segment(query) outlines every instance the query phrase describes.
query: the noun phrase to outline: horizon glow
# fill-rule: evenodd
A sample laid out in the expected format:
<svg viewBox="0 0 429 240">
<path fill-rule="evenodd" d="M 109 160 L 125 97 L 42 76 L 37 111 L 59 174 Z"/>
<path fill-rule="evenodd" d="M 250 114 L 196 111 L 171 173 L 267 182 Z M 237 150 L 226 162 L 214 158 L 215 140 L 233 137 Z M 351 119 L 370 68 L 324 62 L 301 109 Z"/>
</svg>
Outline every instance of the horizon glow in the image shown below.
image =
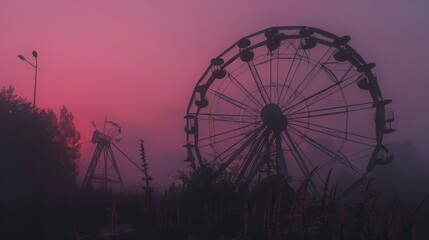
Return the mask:
<svg viewBox="0 0 429 240">
<path fill-rule="evenodd" d="M 255 1 L 210 1 L 202 3 L 194 1 L 179 2 L 131 1 L 124 3 L 109 1 L 73 2 L 45 1 L 4 1 L 0 10 L 0 87 L 14 85 L 17 94 L 31 101 L 33 97 L 34 69 L 16 57 L 21 54 L 32 62 L 31 50 L 38 50 L 39 72 L 37 87 L 37 106 L 57 110 L 64 104 L 75 116 L 75 123 L 82 136 L 82 157 L 79 161 L 79 184 L 91 158 L 94 147 L 89 141 L 93 131 L 90 121 L 102 122 L 106 118 L 120 124 L 123 130 L 119 147 L 139 163 L 139 139 L 144 139 L 150 174 L 155 180 L 154 187 L 164 187 L 173 182 L 177 169 L 186 170 L 186 150 L 181 146 L 185 143 L 184 122 L 183 117 L 194 87 L 211 60 L 240 38 L 244 36 L 272 26 L 303 25 L 318 27 L 338 35 L 351 35 L 351 45 L 368 61 L 377 63 L 375 70 L 384 97 L 393 99 L 392 109 L 397 117 L 393 127 L 398 130 L 388 141 L 412 140 L 422 154 L 428 155 L 425 144 L 429 135 L 427 124 L 429 117 L 427 110 L 429 81 L 427 81 L 426 60 L 429 50 L 425 42 L 429 35 L 425 30 L 429 17 L 426 12 L 429 6 L 427 2 L 365 1 L 355 3 L 333 0 L 322 3 L 307 1 L 297 3 L 286 1 L 259 2 Z M 140 173 L 117 153 L 117 159 L 126 184 L 132 190 L 140 185 Z"/>
</svg>

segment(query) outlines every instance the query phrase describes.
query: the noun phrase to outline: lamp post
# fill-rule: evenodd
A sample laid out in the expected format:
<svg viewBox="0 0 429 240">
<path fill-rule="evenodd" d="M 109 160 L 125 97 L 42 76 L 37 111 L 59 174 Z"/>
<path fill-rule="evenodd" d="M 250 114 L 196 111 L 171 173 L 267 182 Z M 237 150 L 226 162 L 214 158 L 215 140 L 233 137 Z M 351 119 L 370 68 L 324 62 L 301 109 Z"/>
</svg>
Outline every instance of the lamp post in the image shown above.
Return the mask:
<svg viewBox="0 0 429 240">
<path fill-rule="evenodd" d="M 37 79 L 38 65 L 38 61 L 37 57 L 38 57 L 37 51 L 33 50 L 32 53 L 33 56 L 35 60 L 35 64 L 32 63 L 25 59 L 25 57 L 21 55 L 18 55 L 18 59 L 19 58 L 24 61 L 31 65 L 31 66 L 35 68 L 35 77 L 34 90 L 33 107 L 35 110 L 36 106 L 36 95 Z"/>
</svg>

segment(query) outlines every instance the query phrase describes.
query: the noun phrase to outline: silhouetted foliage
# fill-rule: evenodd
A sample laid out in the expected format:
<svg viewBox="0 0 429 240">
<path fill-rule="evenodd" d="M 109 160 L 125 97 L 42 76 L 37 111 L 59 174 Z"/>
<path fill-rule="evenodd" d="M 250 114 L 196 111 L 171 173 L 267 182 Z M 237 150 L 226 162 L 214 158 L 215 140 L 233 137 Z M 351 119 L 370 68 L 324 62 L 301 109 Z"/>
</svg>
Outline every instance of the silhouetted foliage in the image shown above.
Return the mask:
<svg viewBox="0 0 429 240">
<path fill-rule="evenodd" d="M 73 123 L 73 115 L 63 106 L 60 110 L 59 120 L 52 109 L 33 109 L 30 102 L 15 95 L 13 87 L 0 89 L 0 143 L 1 153 L 0 157 L 1 169 L 1 187 L 4 192 L 2 200 L 15 200 L 40 194 L 48 198 L 54 198 L 62 195 L 66 191 L 74 188 L 77 171 L 76 162 L 80 155 L 78 143 L 80 136 Z"/>
<path fill-rule="evenodd" d="M 239 232 L 241 223 L 240 218 L 244 199 L 247 194 L 243 192 L 239 192 L 235 191 L 235 186 L 232 181 L 231 174 L 226 172 L 217 175 L 215 167 L 204 165 L 188 172 L 184 172 L 180 173 L 179 177 L 183 185 L 179 187 L 175 186 L 170 187 L 165 195 L 165 202 L 161 202 L 161 208 L 167 208 L 166 212 L 171 212 L 168 216 L 163 215 L 163 225 L 177 230 L 175 234 L 189 234 L 205 238 L 202 236 L 220 236 L 221 233 L 227 236 L 231 236 Z"/>
<path fill-rule="evenodd" d="M 73 123 L 73 115 L 63 106 L 60 110 L 60 118 L 50 109 L 33 108 L 30 102 L 16 95 L 13 87 L 0 89 L 0 188 L 1 193 L 0 202 L 1 220 L 0 235 L 8 239 L 66 239 L 69 228 L 70 216 L 72 212 L 69 198 L 76 187 L 77 166 L 75 160 L 81 156 L 78 143 L 80 136 Z"/>
<path fill-rule="evenodd" d="M 184 185 L 185 189 L 185 194 L 193 197 L 197 197 L 203 200 L 212 200 L 221 195 L 230 194 L 234 192 L 235 186 L 231 180 L 231 176 L 228 172 L 224 172 L 216 177 L 216 169 L 209 166 L 203 165 L 189 172 L 180 174 L 179 178 Z"/>
<path fill-rule="evenodd" d="M 387 167 L 374 172 L 375 179 L 365 183 L 348 202 L 339 199 L 335 181 L 325 186 L 324 194 L 321 199 L 308 198 L 306 180 L 295 192 L 289 185 L 288 178 L 275 176 L 256 186 L 250 193 L 243 190 L 238 191 L 229 172 L 218 174 L 215 167 L 203 166 L 188 172 L 183 172 L 179 175 L 182 185 L 172 185 L 163 195 L 155 194 L 149 206 L 144 194 L 118 194 L 96 190 L 76 191 L 76 159 L 80 157 L 79 143 L 80 136 L 73 123 L 73 115 L 63 106 L 58 117 L 51 109 L 33 109 L 32 104 L 26 100 L 15 95 L 13 87 L 0 89 L 0 235 L 2 239 L 70 239 L 72 231 L 76 230 L 76 236 L 94 240 L 103 227 L 108 233 L 111 222 L 109 208 L 115 204 L 119 217 L 118 223 L 125 229 L 120 234 L 120 239 L 308 239 L 421 239 L 429 236 L 426 226 L 429 219 L 427 177 L 428 162 L 418 154 L 411 142 L 394 143 L 395 161 Z M 413 203 L 407 206 L 404 201 L 411 197 Z M 392 191 L 398 194 L 391 198 Z"/>
</svg>

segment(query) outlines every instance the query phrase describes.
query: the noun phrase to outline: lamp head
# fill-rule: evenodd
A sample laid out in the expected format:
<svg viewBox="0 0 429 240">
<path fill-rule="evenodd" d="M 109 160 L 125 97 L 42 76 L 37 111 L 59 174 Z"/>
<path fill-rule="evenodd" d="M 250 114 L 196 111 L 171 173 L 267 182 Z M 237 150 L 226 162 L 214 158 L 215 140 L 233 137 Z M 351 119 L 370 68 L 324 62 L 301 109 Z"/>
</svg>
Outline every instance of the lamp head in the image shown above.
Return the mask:
<svg viewBox="0 0 429 240">
<path fill-rule="evenodd" d="M 19 58 L 24 61 L 26 60 L 24 56 L 20 55 L 18 55 Z"/>
<path fill-rule="evenodd" d="M 33 50 L 32 53 L 33 57 L 36 58 L 38 57 L 37 51 Z"/>
</svg>

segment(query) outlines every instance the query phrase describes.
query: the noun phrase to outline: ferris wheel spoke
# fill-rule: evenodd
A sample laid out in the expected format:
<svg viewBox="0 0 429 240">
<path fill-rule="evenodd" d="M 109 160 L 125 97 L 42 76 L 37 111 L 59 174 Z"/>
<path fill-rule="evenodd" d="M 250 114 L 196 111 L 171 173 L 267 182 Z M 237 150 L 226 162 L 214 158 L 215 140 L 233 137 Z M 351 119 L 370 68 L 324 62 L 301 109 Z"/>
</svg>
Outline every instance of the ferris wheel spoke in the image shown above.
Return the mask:
<svg viewBox="0 0 429 240">
<path fill-rule="evenodd" d="M 318 103 L 321 104 L 325 101 L 325 103 L 329 101 L 329 98 L 327 97 L 330 97 L 335 94 L 338 93 L 342 95 L 343 95 L 343 90 L 349 86 L 353 85 L 353 83 L 349 83 L 349 84 L 339 87 L 333 91 L 330 92 L 326 92 L 315 97 L 311 102 L 307 102 L 297 110 L 294 110 L 297 112 L 310 107 Z M 343 100 L 345 103 L 344 97 Z M 293 110 L 293 108 L 289 109 L 292 110 Z M 331 88 L 330 90 L 332 90 Z"/>
<path fill-rule="evenodd" d="M 240 132 L 235 131 L 238 129 L 234 129 L 227 132 L 230 133 L 234 132 L 234 134 L 231 134 L 227 136 L 222 136 L 224 137 L 220 139 L 216 139 L 216 136 L 209 137 L 209 143 L 207 143 L 201 146 L 202 147 L 213 146 L 217 144 L 224 144 L 230 141 L 231 142 L 235 142 L 235 144 L 231 147 L 233 147 L 244 139 L 246 137 L 239 139 L 241 140 L 235 141 L 240 137 L 245 136 L 255 131 L 254 129 L 250 130 L 246 132 L 238 131 Z M 220 156 L 226 153 L 229 149 L 226 150 L 218 156 Z M 206 140 L 208 139 L 206 138 L 205 138 Z"/>
<path fill-rule="evenodd" d="M 248 185 L 254 178 L 258 172 L 260 172 L 266 162 L 266 158 L 262 157 L 262 148 L 261 150 L 256 157 L 254 162 L 253 163 L 248 175 L 247 176 L 244 182 L 245 182 L 245 185 Z"/>
<path fill-rule="evenodd" d="M 376 147 L 375 146 L 371 146 L 349 154 L 348 157 L 359 157 L 359 158 L 363 156 L 369 156 L 373 153 L 371 152 L 372 153 L 368 152 L 372 150 Z M 356 160 L 352 160 L 350 161 L 354 161 Z"/>
<path fill-rule="evenodd" d="M 294 132 L 302 137 L 302 139 L 321 152 L 334 159 L 339 161 L 341 163 L 359 174 L 363 174 L 362 170 L 361 170 L 350 162 L 347 157 L 343 154 L 340 155 L 334 152 L 320 143 L 316 141 L 307 135 L 302 133 L 302 132 L 295 128 L 290 126 L 290 130 Z"/>
<path fill-rule="evenodd" d="M 306 76 L 301 82 L 298 87 L 295 91 L 296 91 L 295 93 L 290 95 L 289 98 L 282 104 L 285 105 L 292 104 L 294 101 L 298 99 L 298 97 L 302 95 L 302 94 L 307 88 L 311 83 L 315 77 L 316 76 L 321 72 L 321 68 L 318 68 L 316 72 L 313 75 L 313 70 L 316 68 L 314 67 Z M 311 78 L 308 80 L 307 81 L 304 87 L 299 91 L 299 87 L 305 82 L 307 78 L 310 74 L 312 74 Z"/>
<path fill-rule="evenodd" d="M 352 83 L 355 83 L 364 76 L 364 74 L 356 71 L 353 72 L 355 73 L 349 76 L 346 76 L 347 75 L 351 72 L 352 72 L 350 68 L 349 70 L 346 71 L 346 74 L 343 78 L 342 82 L 345 83 L 349 81 L 350 79 Z"/>
<path fill-rule="evenodd" d="M 374 108 L 371 106 L 369 107 L 363 107 L 351 110 L 347 110 L 337 111 L 326 113 L 314 114 L 305 116 L 297 117 L 292 117 L 288 119 L 290 120 L 301 119 L 305 118 L 309 118 L 322 117 L 326 116 L 339 115 L 352 112 L 366 110 Z"/>
<path fill-rule="evenodd" d="M 214 95 L 218 97 L 227 103 L 231 104 L 231 105 L 243 110 L 250 114 L 257 114 L 258 112 L 258 110 L 252 107 L 230 97 L 222 93 L 212 90 L 209 89 L 208 91 Z"/>
<path fill-rule="evenodd" d="M 288 114 L 291 118 L 295 117 L 299 117 L 299 115 L 304 115 L 302 116 L 313 114 L 311 113 L 316 113 L 320 114 L 329 113 L 333 110 L 337 110 L 350 111 L 360 110 L 363 106 L 370 106 L 370 108 L 373 108 L 373 102 L 365 102 L 365 103 L 345 104 L 346 105 L 328 107 L 326 108 L 319 108 L 310 110 L 302 111 L 303 109 L 297 110 Z"/>
<path fill-rule="evenodd" d="M 230 136 L 226 138 L 224 138 L 220 140 L 215 141 L 211 139 L 210 138 L 211 142 L 204 145 L 200 146 L 201 148 L 204 147 L 210 146 L 218 144 L 224 143 L 237 138 L 241 136 L 249 134 L 255 130 L 251 130 L 244 134 L 240 132 L 240 133 Z M 244 140 L 243 139 L 234 142 L 237 144 L 242 141 Z M 222 153 L 218 155 L 221 156 L 227 152 L 228 151 L 226 151 Z"/>
<path fill-rule="evenodd" d="M 302 157 L 300 157 L 296 150 L 295 146 L 291 140 L 293 140 L 287 135 L 289 135 L 285 130 L 286 137 L 282 134 L 283 141 L 285 142 L 287 146 L 291 151 L 291 153 L 296 162 L 304 175 L 304 176 L 308 176 L 310 171 L 303 161 Z"/>
<path fill-rule="evenodd" d="M 267 173 L 269 173 L 272 169 L 273 168 L 271 164 L 272 164 L 271 159 L 271 147 L 274 143 L 275 139 L 276 139 L 274 135 L 270 133 L 272 131 L 266 130 L 270 132 L 269 133 L 266 137 L 265 140 L 265 151 L 264 155 L 265 161 L 267 165 Z"/>
<path fill-rule="evenodd" d="M 302 137 L 306 137 L 303 139 L 312 146 L 320 151 L 329 157 L 333 158 L 326 163 L 321 166 L 321 170 L 326 168 L 326 167 L 331 165 L 333 162 L 338 161 L 347 167 L 353 170 L 359 174 L 362 174 L 362 171 L 351 163 L 346 156 L 339 151 L 340 155 L 336 153 L 309 137 L 298 130 L 292 127 L 291 126 L 291 131 L 298 135 Z"/>
<path fill-rule="evenodd" d="M 257 87 L 259 93 L 262 99 L 265 104 L 268 104 L 270 101 L 268 94 L 265 88 L 264 87 L 262 80 L 261 81 L 260 76 L 258 71 L 253 61 L 249 61 L 251 62 L 248 62 L 248 67 L 251 73 Z"/>
<path fill-rule="evenodd" d="M 291 102 L 295 101 L 296 98 L 303 93 L 303 92 L 313 80 L 316 75 L 320 72 L 322 68 L 318 68 L 318 69 L 315 74 L 313 74 L 311 78 L 308 81 L 307 79 L 321 63 L 322 61 L 331 50 L 331 47 L 329 47 L 326 51 L 320 58 L 313 66 L 312 69 L 308 72 L 304 78 L 299 84 L 296 88 L 295 90 L 298 94 L 293 95 L 295 94 L 290 95 L 286 101 L 284 103 L 285 106 Z M 301 90 L 300 91 L 300 87 L 305 83 L 306 83 L 303 89 Z M 333 53 L 328 57 L 328 60 L 331 56 L 332 58 Z"/>
<path fill-rule="evenodd" d="M 236 128 L 219 133 L 206 137 L 198 139 L 200 140 L 198 141 L 204 141 L 208 139 L 217 137 L 227 134 L 244 129 L 245 128 L 249 127 L 253 125 L 255 125 L 256 124 L 254 123 L 251 123 L 244 125 L 237 128 Z M 262 121 L 260 121 L 256 123 L 257 124 L 261 122 Z"/>
<path fill-rule="evenodd" d="M 265 127 L 265 125 L 263 125 L 258 128 L 245 135 L 242 139 L 242 140 L 237 142 L 225 150 L 221 155 L 227 151 L 231 149 L 240 143 L 240 142 L 245 141 L 240 147 L 231 154 L 225 162 L 223 162 L 218 170 L 216 175 L 220 174 L 219 173 L 224 171 L 231 163 L 233 161 L 239 156 L 244 149 L 248 147 L 257 136 Z"/>
<path fill-rule="evenodd" d="M 248 124 L 255 123 L 255 121 L 251 121 L 254 119 L 242 120 L 244 119 L 234 119 L 228 116 L 223 117 L 221 116 L 211 117 L 213 116 L 207 116 L 203 117 L 199 117 L 199 120 L 210 121 L 219 122 L 236 123 L 241 123 Z"/>
<path fill-rule="evenodd" d="M 299 55 L 299 60 L 295 68 L 294 69 L 293 68 L 294 65 L 295 61 L 298 57 L 299 48 L 296 48 L 295 54 L 287 72 L 284 82 L 285 83 L 282 88 L 278 102 L 280 105 L 282 101 L 282 100 L 287 97 L 287 93 L 291 86 L 295 78 L 295 76 L 300 66 L 303 59 L 301 55 Z M 283 91 L 285 87 L 286 85 L 287 87 L 286 93 L 285 91 L 283 96 Z M 291 77 L 289 78 L 290 75 L 292 71 L 292 68 L 293 70 L 293 72 Z M 291 95 L 293 95 L 293 91 L 291 89 Z M 290 79 L 289 83 L 288 84 L 288 79 Z"/>
<path fill-rule="evenodd" d="M 252 121 L 247 121 L 239 120 L 229 119 L 225 118 L 225 119 L 220 118 L 216 119 L 212 118 L 199 118 L 199 120 L 213 121 L 220 122 L 235 123 L 239 123 L 250 124 L 255 122 Z"/>
<path fill-rule="evenodd" d="M 331 110 L 344 109 L 348 110 L 349 109 L 353 110 L 356 107 L 360 107 L 366 105 L 373 106 L 374 102 L 365 102 L 363 103 L 345 104 L 346 105 L 338 106 L 334 106 L 326 108 L 321 108 L 310 110 L 304 111 L 300 111 L 304 109 L 297 110 L 294 112 L 289 113 L 289 116 L 292 116 L 306 114 L 317 112 L 329 111 Z"/>
<path fill-rule="evenodd" d="M 253 162 L 251 169 L 250 168 L 249 173 L 246 178 L 245 183 L 248 184 L 252 181 L 258 172 L 261 172 L 261 170 L 266 162 L 267 164 L 268 158 L 265 156 L 263 156 L 264 148 L 263 140 L 264 141 L 266 137 L 265 135 L 264 137 L 260 146 L 261 146 L 258 152 L 258 154 Z M 266 133 L 268 135 L 270 134 L 268 130 Z"/>
<path fill-rule="evenodd" d="M 282 142 L 282 138 L 280 133 L 277 133 L 276 136 L 276 154 L 277 164 L 279 168 L 281 175 L 285 177 L 289 176 L 287 168 L 283 151 Z"/>
<path fill-rule="evenodd" d="M 214 145 L 217 144 L 219 144 L 227 142 L 233 139 L 237 138 L 244 135 L 243 134 L 242 132 L 241 132 L 239 132 L 235 134 L 234 135 L 223 138 L 215 141 L 215 137 L 211 137 L 209 140 L 211 141 L 209 143 L 202 145 L 198 146 L 201 148 Z"/>
<path fill-rule="evenodd" d="M 309 96 L 303 99 L 297 103 L 296 103 L 291 106 L 285 107 L 288 105 L 284 104 L 282 106 L 282 110 L 284 107 L 286 111 L 289 111 L 295 107 L 303 103 L 305 103 L 309 100 L 334 88 L 341 84 L 339 83 L 335 83 L 331 85 Z M 305 108 L 310 105 L 305 105 L 301 110 Z"/>
<path fill-rule="evenodd" d="M 307 161 L 312 169 L 313 169 L 319 166 L 314 166 L 312 162 L 309 158 L 301 148 L 298 143 L 293 137 L 292 134 L 295 132 L 287 132 L 286 135 L 289 135 L 288 138 L 290 137 L 290 139 L 292 142 L 297 152 L 299 152 L 299 154 L 303 160 L 303 162 L 304 164 L 306 160 Z M 297 137 L 299 137 L 298 134 Z M 308 170 L 310 169 L 308 168 L 307 168 Z"/>
<path fill-rule="evenodd" d="M 249 134 L 252 134 L 256 132 L 256 130 L 251 130 L 253 131 L 250 131 L 246 134 L 244 134 L 244 137 L 243 134 L 237 135 L 243 137 L 239 139 L 240 140 L 234 141 L 236 142 L 230 145 L 230 146 L 220 153 L 216 153 L 215 159 L 217 160 L 221 160 L 225 158 L 229 158 L 230 156 L 234 154 L 235 153 L 230 151 L 232 150 L 241 143 L 241 142 L 246 140 L 249 136 Z M 213 145 L 213 143 L 209 144 L 212 145 Z M 257 136 L 256 134 L 255 137 Z"/>
<path fill-rule="evenodd" d="M 272 86 L 273 86 L 272 82 L 273 78 L 272 80 L 273 74 L 272 71 L 273 73 L 272 67 L 273 55 L 271 54 L 270 53 L 269 70 L 270 68 L 269 73 L 269 100 L 271 104 L 272 100 Z"/>
<path fill-rule="evenodd" d="M 293 122 L 289 122 L 289 124 L 293 125 L 297 125 L 303 127 L 302 125 L 298 125 L 300 124 L 309 125 L 313 127 L 321 129 L 321 131 L 329 132 L 330 133 L 335 132 L 340 134 L 344 134 L 356 137 L 361 138 L 365 140 L 376 141 L 376 139 L 371 137 L 366 136 L 348 131 L 349 130 L 342 130 L 329 127 L 313 123 L 309 122 L 302 121 L 298 120 L 294 120 Z"/>
<path fill-rule="evenodd" d="M 199 113 L 198 116 L 207 116 L 214 120 L 218 117 L 222 119 L 226 119 L 230 118 L 231 120 L 234 118 L 250 118 L 254 119 L 259 115 L 252 114 L 254 115 L 236 114 L 231 114 L 213 113 Z"/>
<path fill-rule="evenodd" d="M 291 52 L 292 51 L 296 51 L 298 49 L 295 45 L 294 42 L 297 40 L 295 39 L 286 39 L 282 41 L 278 49 L 277 50 L 277 56 L 279 57 L 283 55 L 287 55 L 286 53 L 287 51 Z M 298 32 L 293 33 L 296 35 L 298 35 Z M 280 49 L 282 49 L 281 53 L 280 50 Z M 294 49 L 291 49 L 292 48 Z"/>
<path fill-rule="evenodd" d="M 300 127 L 310 131 L 320 133 L 329 136 L 346 141 L 356 143 L 361 145 L 370 146 L 375 146 L 364 142 L 362 142 L 355 140 L 347 138 L 347 132 L 343 132 L 344 136 L 335 135 L 335 134 L 329 132 L 318 130 L 308 127 L 297 124 L 292 123 L 288 123 L 291 125 L 295 127 Z"/>
<path fill-rule="evenodd" d="M 298 143 L 292 136 L 292 134 L 295 134 L 299 139 L 299 137 L 296 133 L 292 132 L 289 133 L 289 134 L 293 142 L 297 149 L 300 153 L 300 154 L 303 158 L 303 159 L 307 161 L 312 169 L 317 169 L 316 174 L 318 177 L 320 181 L 320 182 L 325 183 L 325 179 L 321 177 L 320 172 L 323 170 L 319 167 L 321 166 L 314 166 L 314 165 L 311 160 L 306 154 L 304 150 L 302 149 L 301 148 Z M 304 163 L 306 162 L 304 161 L 303 161 Z"/>
<path fill-rule="evenodd" d="M 227 75 L 228 77 L 233 83 L 245 96 L 249 96 L 250 97 L 250 101 L 256 105 L 262 107 L 264 106 L 261 102 L 257 100 L 255 96 L 234 76 L 231 73 L 227 72 Z"/>
<path fill-rule="evenodd" d="M 309 98 L 305 99 L 304 99 L 298 103 L 292 106 L 287 109 L 289 111 L 291 111 L 296 107 L 300 106 L 300 108 L 294 111 L 297 112 L 298 112 L 310 107 L 317 103 L 321 103 L 324 100 L 336 93 L 341 92 L 342 92 L 344 88 L 349 86 L 353 84 L 354 83 L 349 83 L 349 84 L 344 87 L 343 87 L 336 89 L 332 92 L 327 92 L 329 91 L 333 89 L 333 88 L 327 90 L 326 92 L 318 94 L 319 95 L 311 95 Z M 314 101 L 310 102 L 306 102 L 310 99 L 314 97 L 318 97 L 320 98 L 311 99 Z"/>
<path fill-rule="evenodd" d="M 332 159 L 326 163 L 317 166 L 318 172 L 318 173 L 321 172 L 327 167 L 335 161 L 335 159 Z M 296 135 L 299 139 L 300 137 L 300 135 L 296 132 L 298 131 L 291 130 L 290 133 Z M 322 182 L 326 182 L 325 181 L 320 175 L 319 173 L 318 175 Z M 311 162 L 308 157 L 306 157 L 309 162 L 311 163 Z M 302 153 L 305 155 L 305 153 L 301 148 Z M 312 167 L 314 168 L 313 164 Z"/>
<path fill-rule="evenodd" d="M 296 49 L 295 54 L 293 57 L 292 62 L 289 66 L 289 68 L 288 68 L 284 82 L 282 85 L 282 90 L 281 88 L 280 92 L 277 97 L 277 103 L 280 103 L 280 99 L 282 99 L 283 93 L 284 90 L 286 85 L 287 85 L 287 81 L 289 77 L 289 75 L 291 71 L 297 57 L 298 49 Z M 287 89 L 286 92 L 285 94 L 287 94 Z M 301 62 L 301 59 L 300 60 Z"/>
<path fill-rule="evenodd" d="M 257 165 L 260 153 L 262 152 L 263 145 L 262 143 L 264 140 L 265 136 L 267 133 L 266 131 L 265 133 L 261 135 L 258 139 L 255 140 L 254 144 L 253 144 L 243 162 L 241 169 L 239 170 L 239 174 L 235 182 L 237 184 L 241 181 L 245 174 L 248 170 L 249 166 L 252 165 L 250 172 L 254 172 L 253 171 Z"/>
<path fill-rule="evenodd" d="M 292 155 L 306 178 L 310 178 L 310 173 L 309 169 L 305 163 L 304 159 L 300 152 L 298 145 L 286 129 L 284 132 L 287 138 L 285 139 L 284 139 L 290 150 Z M 318 192 L 316 187 L 311 179 L 309 179 L 309 181 L 311 189 L 316 196 L 318 195 Z M 282 134 L 283 138 L 285 137 Z"/>
<path fill-rule="evenodd" d="M 277 99 L 277 103 L 278 103 L 280 94 L 279 90 L 280 82 L 279 84 L 280 69 L 279 71 L 280 67 L 280 49 L 279 47 L 277 51 L 276 64 L 276 87 L 275 87 Z"/>
<path fill-rule="evenodd" d="M 352 67 L 349 67 L 349 68 L 339 81 L 303 99 L 297 103 L 293 104 L 292 106 L 288 106 L 286 109 L 289 111 L 302 104 L 304 105 L 298 110 L 301 110 L 314 104 L 340 91 L 341 91 L 354 83 L 354 81 L 352 81 L 344 86 L 341 86 L 341 84 L 344 84 L 347 80 L 351 79 L 346 76 L 350 73 Z M 309 103 L 309 104 L 306 102 L 313 98 L 313 102 Z M 284 104 L 283 107 L 287 107 L 287 104 Z M 338 86 L 338 90 L 334 88 Z M 333 88 L 334 92 L 330 92 Z M 320 99 L 316 98 L 318 97 L 322 97 Z"/>
</svg>

